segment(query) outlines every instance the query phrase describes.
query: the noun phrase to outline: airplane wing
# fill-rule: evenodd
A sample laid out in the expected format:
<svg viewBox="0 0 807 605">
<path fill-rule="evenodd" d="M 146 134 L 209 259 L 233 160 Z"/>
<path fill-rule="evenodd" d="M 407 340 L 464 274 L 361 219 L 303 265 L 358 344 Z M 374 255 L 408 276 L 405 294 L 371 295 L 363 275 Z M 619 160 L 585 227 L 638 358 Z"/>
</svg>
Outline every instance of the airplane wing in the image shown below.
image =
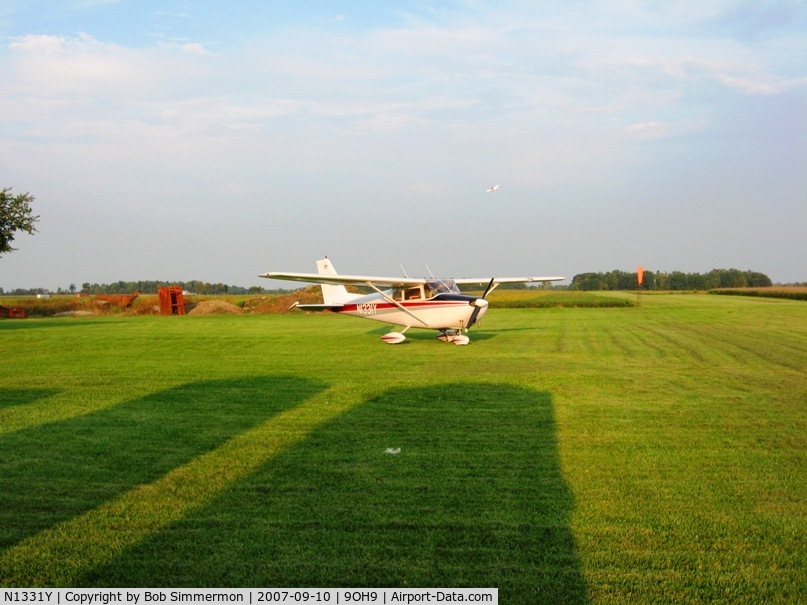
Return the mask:
<svg viewBox="0 0 807 605">
<path fill-rule="evenodd" d="M 292 273 L 270 272 L 259 275 L 261 277 L 278 280 L 337 285 L 362 285 L 375 284 L 396 287 L 415 286 L 427 283 L 428 279 L 422 278 L 372 276 L 354 275 L 330 275 L 310 273 Z M 493 278 L 493 284 L 542 282 L 553 281 L 562 281 L 566 277 L 552 276 L 530 276 L 528 277 L 507 277 Z M 491 278 L 460 278 L 452 280 L 459 285 L 485 284 L 490 282 Z"/>
<path fill-rule="evenodd" d="M 540 276 L 538 277 L 494 277 L 492 280 L 494 284 L 513 283 L 526 283 L 537 282 L 560 281 L 565 280 L 565 277 L 553 276 Z M 491 278 L 461 278 L 452 280 L 459 285 L 467 285 L 488 283 L 491 282 Z"/>
<path fill-rule="evenodd" d="M 335 285 L 369 286 L 377 289 L 378 286 L 394 288 L 418 286 L 434 280 L 423 278 L 373 276 L 359 275 L 334 275 L 314 273 L 297 273 L 270 272 L 259 275 L 261 277 L 280 280 Z M 451 280 L 459 285 L 489 284 L 490 291 L 504 283 L 527 283 L 561 281 L 566 277 L 554 276 L 527 276 L 525 277 L 473 278 L 460 278 Z"/>
<path fill-rule="evenodd" d="M 425 284 L 428 280 L 420 278 L 394 277 L 365 276 L 357 275 L 335 275 L 304 273 L 290 273 L 270 272 L 259 275 L 261 277 L 280 280 L 335 285 L 357 285 L 362 286 L 372 284 L 382 285 L 392 287 L 414 286 Z"/>
</svg>

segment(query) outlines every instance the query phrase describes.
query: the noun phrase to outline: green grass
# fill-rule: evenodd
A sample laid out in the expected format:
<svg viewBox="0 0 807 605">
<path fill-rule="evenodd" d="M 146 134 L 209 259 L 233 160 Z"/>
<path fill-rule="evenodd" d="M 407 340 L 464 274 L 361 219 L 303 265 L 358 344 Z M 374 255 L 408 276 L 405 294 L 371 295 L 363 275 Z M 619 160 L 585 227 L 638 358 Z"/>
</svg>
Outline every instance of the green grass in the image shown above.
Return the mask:
<svg viewBox="0 0 807 605">
<path fill-rule="evenodd" d="M 636 304 L 636 297 L 627 296 L 622 293 L 618 296 L 614 296 L 613 293 L 574 291 L 536 290 L 529 289 L 525 290 L 506 290 L 496 291 L 490 295 L 490 305 L 492 309 L 501 308 L 602 308 L 632 306 Z"/>
<path fill-rule="evenodd" d="M 438 342 L 430 332 L 411 330 L 406 344 L 388 347 L 379 340 L 383 325 L 327 315 L 61 318 L 0 320 L 0 586 L 499 586 L 501 603 L 805 602 L 805 414 L 807 406 L 807 307 L 803 302 L 695 295 L 643 297 L 641 307 L 604 308 L 492 309 L 465 348 Z"/>
</svg>

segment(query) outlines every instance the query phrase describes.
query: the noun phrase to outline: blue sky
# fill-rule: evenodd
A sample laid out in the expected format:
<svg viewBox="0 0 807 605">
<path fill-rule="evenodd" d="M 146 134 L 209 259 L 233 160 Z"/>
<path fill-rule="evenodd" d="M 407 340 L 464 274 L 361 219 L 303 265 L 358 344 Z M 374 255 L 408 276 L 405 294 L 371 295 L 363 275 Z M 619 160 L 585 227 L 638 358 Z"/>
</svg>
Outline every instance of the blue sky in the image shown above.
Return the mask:
<svg viewBox="0 0 807 605">
<path fill-rule="evenodd" d="M 0 6 L 0 185 L 35 194 L 39 233 L 16 238 L 17 251 L 0 257 L 0 288 L 55 287 L 138 279 L 189 280 L 273 286 L 256 275 L 268 271 L 314 271 L 314 260 L 328 254 L 342 273 L 425 274 L 427 264 L 441 276 L 564 275 L 615 269 L 700 272 L 729 267 L 762 271 L 778 282 L 807 281 L 807 2 L 758 0 L 536 3 L 519 1 L 341 2 L 10 0 Z"/>
</svg>

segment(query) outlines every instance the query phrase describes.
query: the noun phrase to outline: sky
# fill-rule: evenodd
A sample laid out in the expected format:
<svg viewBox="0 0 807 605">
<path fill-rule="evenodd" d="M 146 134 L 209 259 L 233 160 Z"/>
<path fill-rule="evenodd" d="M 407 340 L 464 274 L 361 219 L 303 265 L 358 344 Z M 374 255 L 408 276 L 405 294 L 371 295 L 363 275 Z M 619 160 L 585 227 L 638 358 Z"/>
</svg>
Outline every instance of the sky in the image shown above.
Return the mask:
<svg viewBox="0 0 807 605">
<path fill-rule="evenodd" d="M 284 286 L 256 277 L 267 271 L 315 272 L 315 260 L 327 255 L 342 274 L 423 276 L 459 277 L 561 275 L 617 270 L 707 272 L 715 267 L 760 271 L 781 284 L 807 280 L 807 2 L 800 0 L 405 1 L 5 0 L 0 7 L 0 186 L 34 194 L 38 233 L 15 238 L 16 251 L 0 257 L 0 285 L 4 290 L 144 280 L 204 281 L 242 286 Z"/>
</svg>

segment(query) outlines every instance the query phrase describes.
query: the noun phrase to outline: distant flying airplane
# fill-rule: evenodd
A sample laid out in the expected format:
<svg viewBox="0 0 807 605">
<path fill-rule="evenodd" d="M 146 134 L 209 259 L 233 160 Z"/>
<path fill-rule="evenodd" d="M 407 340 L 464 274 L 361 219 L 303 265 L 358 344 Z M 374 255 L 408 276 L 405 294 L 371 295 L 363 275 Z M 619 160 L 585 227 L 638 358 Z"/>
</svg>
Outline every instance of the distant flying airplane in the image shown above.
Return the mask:
<svg viewBox="0 0 807 605">
<path fill-rule="evenodd" d="M 497 184 L 498 185 L 490 186 L 487 190 L 487 192 L 494 192 L 499 190 L 499 185 Z"/>
<path fill-rule="evenodd" d="M 488 309 L 487 297 L 499 284 L 559 281 L 565 277 L 530 277 L 445 279 L 397 277 L 382 277 L 338 274 L 327 257 L 317 262 L 318 274 L 306 273 L 270 272 L 259 275 L 265 278 L 315 283 L 321 284 L 324 304 L 296 304 L 292 306 L 302 310 L 327 311 L 403 326 L 401 332 L 390 332 L 381 337 L 383 341 L 390 344 L 402 343 L 405 339 L 404 333 L 411 327 L 439 330 L 439 340 L 460 345 L 469 345 L 468 330 L 482 318 Z M 484 284 L 488 285 L 481 297 L 461 294 L 458 285 Z M 347 292 L 346 285 L 366 286 L 375 292 L 370 294 L 355 294 Z"/>
</svg>

